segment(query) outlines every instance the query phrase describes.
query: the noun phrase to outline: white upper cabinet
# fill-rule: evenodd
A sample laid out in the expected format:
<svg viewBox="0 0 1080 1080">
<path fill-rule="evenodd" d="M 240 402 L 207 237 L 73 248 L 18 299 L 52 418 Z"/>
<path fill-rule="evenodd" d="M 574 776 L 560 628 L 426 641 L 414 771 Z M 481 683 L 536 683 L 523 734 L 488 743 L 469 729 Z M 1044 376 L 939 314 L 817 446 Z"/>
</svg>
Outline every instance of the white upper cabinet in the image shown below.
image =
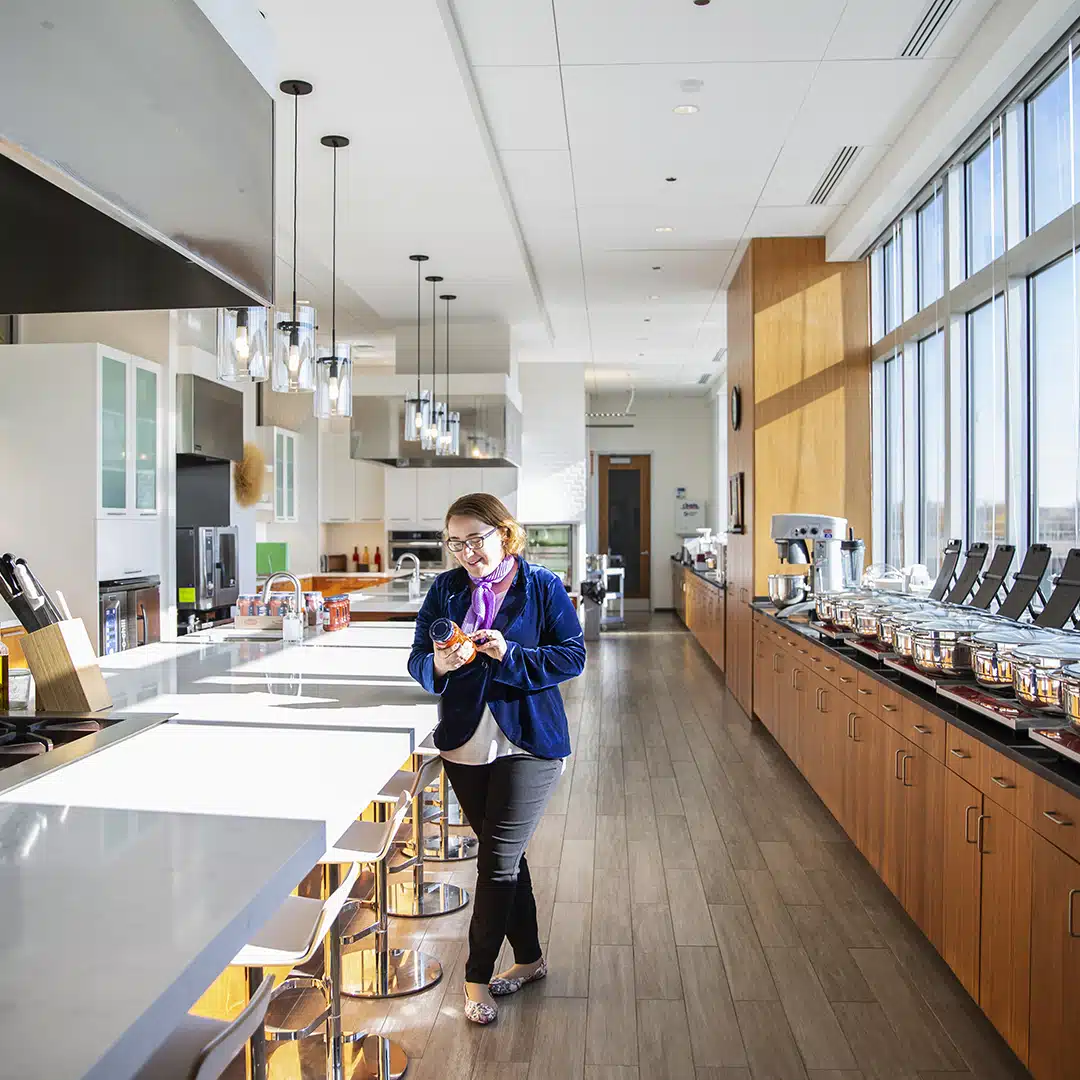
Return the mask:
<svg viewBox="0 0 1080 1080">
<path fill-rule="evenodd" d="M 417 475 L 419 470 L 388 467 L 385 472 L 384 502 L 387 524 L 391 529 L 417 524 Z"/>
<path fill-rule="evenodd" d="M 481 469 L 483 486 L 481 490 L 497 497 L 505 504 L 512 515 L 516 516 L 517 508 L 518 470 L 513 467 L 502 467 Z"/>
<path fill-rule="evenodd" d="M 349 454 L 350 436 L 348 432 L 323 431 L 319 432 L 319 521 L 326 523 L 341 523 L 355 521 L 356 507 L 356 487 L 352 460 Z"/>
<path fill-rule="evenodd" d="M 297 521 L 299 516 L 299 498 L 297 489 L 298 441 L 296 432 L 287 429 L 271 426 L 258 428 L 258 438 L 267 461 L 267 477 L 269 492 L 264 487 L 264 493 L 258 504 L 258 509 L 270 511 L 275 522 L 291 523 Z"/>
<path fill-rule="evenodd" d="M 385 512 L 388 525 L 391 529 L 409 526 L 427 530 L 442 529 L 448 507 L 462 495 L 478 492 L 486 492 L 495 495 L 505 503 L 512 514 L 516 514 L 517 496 L 517 470 L 511 467 L 499 468 L 437 467 L 433 468 L 389 468 L 385 470 Z"/>
<path fill-rule="evenodd" d="M 391 471 L 384 466 L 369 461 L 353 460 L 353 469 L 355 521 L 363 523 L 377 523 L 384 521 L 385 511 L 385 474 Z"/>
<path fill-rule="evenodd" d="M 160 372 L 157 365 L 118 351 L 102 347 L 97 355 L 98 459 L 98 518 L 157 517 L 160 511 Z"/>
</svg>

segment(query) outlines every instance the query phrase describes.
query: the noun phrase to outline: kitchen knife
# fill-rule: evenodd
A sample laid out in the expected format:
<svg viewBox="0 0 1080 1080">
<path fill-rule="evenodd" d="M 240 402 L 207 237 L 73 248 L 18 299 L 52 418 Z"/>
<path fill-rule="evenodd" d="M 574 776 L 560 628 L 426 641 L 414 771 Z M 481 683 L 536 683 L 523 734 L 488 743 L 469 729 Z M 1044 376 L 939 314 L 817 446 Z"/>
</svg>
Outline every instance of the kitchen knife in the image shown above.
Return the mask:
<svg viewBox="0 0 1080 1080">
<path fill-rule="evenodd" d="M 62 621 L 62 616 L 58 607 L 30 569 L 25 559 L 17 558 L 14 563 L 17 576 L 22 572 L 29 583 L 29 587 L 22 581 L 23 589 L 33 605 L 36 606 L 35 597 L 40 597 L 47 615 L 49 624 Z"/>
</svg>

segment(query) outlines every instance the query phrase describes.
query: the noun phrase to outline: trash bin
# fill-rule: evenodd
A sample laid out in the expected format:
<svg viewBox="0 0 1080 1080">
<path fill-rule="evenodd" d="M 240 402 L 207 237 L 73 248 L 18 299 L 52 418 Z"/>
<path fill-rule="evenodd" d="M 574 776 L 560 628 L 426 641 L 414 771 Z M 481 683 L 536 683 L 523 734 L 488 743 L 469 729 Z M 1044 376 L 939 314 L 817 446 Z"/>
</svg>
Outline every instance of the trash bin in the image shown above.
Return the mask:
<svg viewBox="0 0 1080 1080">
<path fill-rule="evenodd" d="M 581 590 L 584 612 L 584 623 L 583 632 L 585 641 L 597 641 L 600 636 L 601 620 L 605 590 L 601 582 L 589 580 L 581 583 Z"/>
</svg>

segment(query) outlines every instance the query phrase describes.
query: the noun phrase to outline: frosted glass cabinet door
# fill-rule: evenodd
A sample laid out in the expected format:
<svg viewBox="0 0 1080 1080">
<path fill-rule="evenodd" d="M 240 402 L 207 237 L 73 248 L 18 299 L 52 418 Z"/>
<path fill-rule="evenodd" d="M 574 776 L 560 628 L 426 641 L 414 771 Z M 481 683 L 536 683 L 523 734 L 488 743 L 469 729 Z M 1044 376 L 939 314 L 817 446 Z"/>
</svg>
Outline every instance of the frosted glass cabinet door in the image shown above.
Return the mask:
<svg viewBox="0 0 1080 1080">
<path fill-rule="evenodd" d="M 295 478 L 296 467 L 295 456 L 295 439 L 294 435 L 287 435 L 285 439 L 286 466 L 285 471 L 286 497 L 286 520 L 291 521 L 296 521 L 296 501 Z"/>
<path fill-rule="evenodd" d="M 128 504 L 127 479 L 127 424 L 128 420 L 127 375 L 127 362 L 104 354 L 101 358 L 101 413 L 99 418 L 101 445 L 101 510 L 110 515 L 126 514 Z"/>
<path fill-rule="evenodd" d="M 135 486 L 135 508 L 143 517 L 158 512 L 157 467 L 157 399 L 158 377 L 156 370 L 139 365 L 134 368 L 135 384 L 135 459 L 134 464 Z"/>
<path fill-rule="evenodd" d="M 285 519 L 285 487 L 284 448 L 285 434 L 280 431 L 275 431 L 274 462 L 275 495 L 274 508 L 274 518 L 279 521 Z"/>
</svg>

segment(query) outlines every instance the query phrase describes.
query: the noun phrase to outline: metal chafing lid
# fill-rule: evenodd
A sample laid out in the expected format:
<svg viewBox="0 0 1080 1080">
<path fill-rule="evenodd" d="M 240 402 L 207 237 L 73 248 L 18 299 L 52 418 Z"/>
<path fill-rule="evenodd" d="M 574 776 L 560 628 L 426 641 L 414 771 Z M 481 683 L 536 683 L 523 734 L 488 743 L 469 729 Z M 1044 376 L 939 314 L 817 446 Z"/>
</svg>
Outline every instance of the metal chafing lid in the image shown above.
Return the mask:
<svg viewBox="0 0 1080 1080">
<path fill-rule="evenodd" d="M 1060 667 L 1066 664 L 1080 661 L 1080 635 L 1074 640 L 1060 639 L 1022 647 L 1014 650 L 1012 654 L 1014 663 L 1028 663 L 1040 667 Z"/>
<path fill-rule="evenodd" d="M 1080 684 L 1080 663 L 1067 664 L 1062 669 L 1062 674 L 1064 679 L 1075 684 Z"/>
<path fill-rule="evenodd" d="M 989 627 L 972 635 L 972 642 L 977 646 L 1002 645 L 1012 645 L 1020 647 L 1055 640 L 1055 636 L 1053 632 L 1030 627 L 1003 625 L 1005 626 Z"/>
<path fill-rule="evenodd" d="M 933 634 L 955 634 L 969 637 L 973 632 L 986 627 L 987 619 L 973 616 L 942 616 L 935 619 L 920 622 L 914 629 L 915 637 Z"/>
</svg>

